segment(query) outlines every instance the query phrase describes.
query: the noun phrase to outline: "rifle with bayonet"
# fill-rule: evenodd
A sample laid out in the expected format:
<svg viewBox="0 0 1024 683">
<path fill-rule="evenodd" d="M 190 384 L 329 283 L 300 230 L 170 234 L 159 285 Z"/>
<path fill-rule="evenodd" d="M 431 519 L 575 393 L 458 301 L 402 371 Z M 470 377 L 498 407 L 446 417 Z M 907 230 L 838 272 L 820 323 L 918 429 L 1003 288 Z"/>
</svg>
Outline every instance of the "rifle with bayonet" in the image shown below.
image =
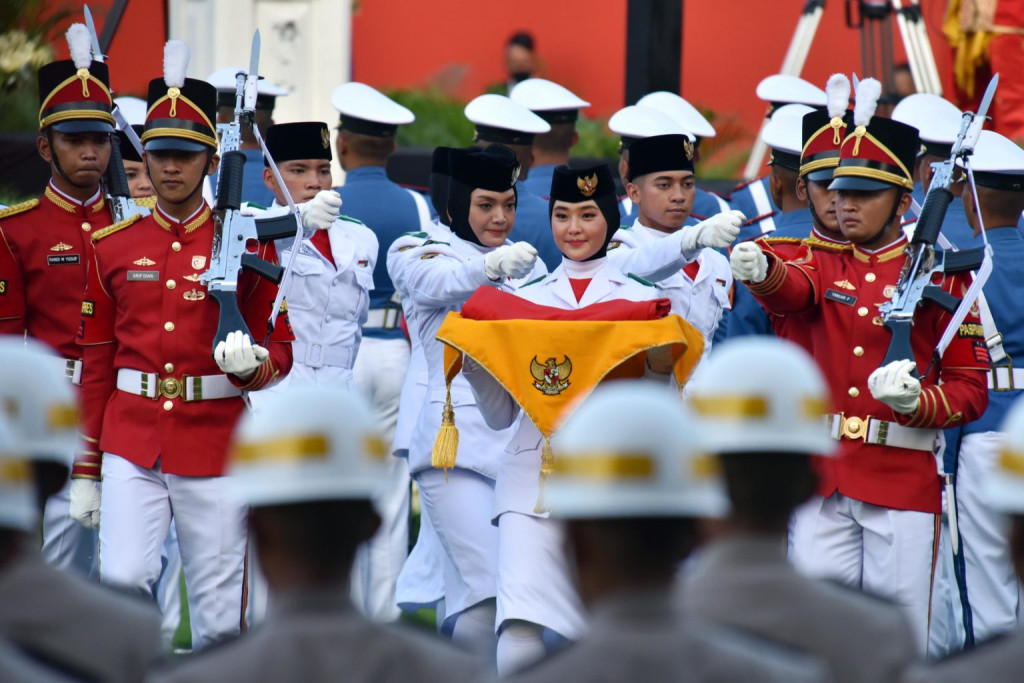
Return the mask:
<svg viewBox="0 0 1024 683">
<path fill-rule="evenodd" d="M 111 143 L 111 154 L 103 178 L 103 185 L 107 201 L 110 206 L 114 222 L 121 222 L 135 215 L 149 216 L 149 209 L 139 205 L 132 199 L 129 186 L 124 171 L 123 160 L 118 139 L 115 137 Z M 91 37 L 93 58 L 95 61 L 104 62 L 106 58 L 101 49 L 91 12 L 86 4 L 84 8 L 85 21 Z M 137 147 L 141 157 L 142 151 L 141 146 L 135 133 L 115 103 L 112 113 L 119 127 Z"/>
<path fill-rule="evenodd" d="M 908 255 L 892 298 L 880 307 L 883 324 L 890 331 L 892 338 L 882 365 L 898 360 L 913 360 L 911 333 L 917 307 L 927 302 L 933 302 L 954 316 L 956 324 L 962 321 L 969 307 L 962 305 L 961 299 L 943 290 L 940 284 L 934 284 L 933 280 L 940 281 L 945 275 L 976 270 L 981 266 L 985 256 L 984 248 L 948 252 L 936 246 L 946 211 L 953 197 L 951 190 L 958 160 L 964 164 L 976 145 L 998 82 L 997 74 L 990 82 L 977 113 L 965 112 L 949 159 L 933 164 L 933 178 L 907 251 Z M 944 350 L 941 346 L 935 349 L 935 361 Z"/>
<path fill-rule="evenodd" d="M 254 115 L 257 93 L 260 34 L 257 29 L 253 38 L 249 71 L 236 74 L 236 100 L 233 121 L 217 125 L 220 133 L 220 166 L 214 214 L 215 229 L 209 269 L 200 275 L 200 280 L 220 307 L 219 321 L 212 348 L 225 339 L 230 332 L 241 330 L 254 339 L 239 309 L 237 297 L 238 282 L 242 270 L 248 270 L 279 285 L 285 270 L 250 251 L 250 245 L 294 236 L 300 227 L 298 213 L 289 213 L 278 217 L 259 219 L 244 215 L 241 210 L 245 157 L 241 149 L 241 128 L 243 124 L 255 127 Z"/>
</svg>

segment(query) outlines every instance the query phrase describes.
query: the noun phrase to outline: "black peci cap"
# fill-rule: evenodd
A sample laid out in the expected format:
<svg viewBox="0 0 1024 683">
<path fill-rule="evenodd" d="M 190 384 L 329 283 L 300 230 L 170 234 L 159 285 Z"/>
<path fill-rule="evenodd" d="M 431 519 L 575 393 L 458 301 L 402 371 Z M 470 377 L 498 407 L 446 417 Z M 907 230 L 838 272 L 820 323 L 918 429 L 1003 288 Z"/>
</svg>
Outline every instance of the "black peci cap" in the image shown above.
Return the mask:
<svg viewBox="0 0 1024 683">
<path fill-rule="evenodd" d="M 326 122 L 297 122 L 273 125 L 268 128 L 265 140 L 269 153 L 277 163 L 295 160 L 319 159 L 328 161 L 332 160 L 330 132 Z M 269 165 L 265 158 L 264 165 Z"/>
<path fill-rule="evenodd" d="M 681 134 L 669 134 L 643 138 L 635 141 L 629 146 L 629 179 L 632 180 L 637 177 L 658 171 L 694 171 L 695 144 L 688 136 Z"/>
<path fill-rule="evenodd" d="M 503 192 L 513 188 L 519 177 L 520 166 L 514 153 L 504 145 L 492 144 L 486 148 L 450 149 L 448 157 L 449 175 L 452 180 L 459 182 L 468 187 L 485 189 L 497 192 Z"/>
</svg>

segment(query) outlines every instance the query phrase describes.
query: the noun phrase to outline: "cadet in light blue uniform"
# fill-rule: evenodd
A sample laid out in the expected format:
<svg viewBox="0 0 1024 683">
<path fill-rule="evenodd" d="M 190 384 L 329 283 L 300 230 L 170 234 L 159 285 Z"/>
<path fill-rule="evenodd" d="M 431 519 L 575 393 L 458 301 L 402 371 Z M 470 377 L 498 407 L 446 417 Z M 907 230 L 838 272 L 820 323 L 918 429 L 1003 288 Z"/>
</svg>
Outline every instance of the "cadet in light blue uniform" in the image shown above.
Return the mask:
<svg viewBox="0 0 1024 683">
<path fill-rule="evenodd" d="M 263 180 L 264 161 L 262 152 L 250 128 L 243 124 L 241 151 L 246 159 L 243 171 L 242 200 L 268 208 L 274 201 L 274 196 Z M 218 123 L 227 123 L 233 120 L 236 101 L 236 73 L 248 71 L 245 67 L 229 66 L 214 71 L 206 80 L 218 90 Z M 289 95 L 287 90 L 264 79 L 258 81 L 255 120 L 263 136 L 274 122 L 272 116 L 277 97 Z"/>
<path fill-rule="evenodd" d="M 942 535 L 941 561 L 936 573 L 932 612 L 932 633 L 928 654 L 938 656 L 963 648 L 965 640 L 964 615 L 967 609 L 972 614 L 974 639 L 979 642 L 1016 628 L 1021 604 L 1019 590 L 1005 536 L 1005 518 L 993 509 L 984 496 L 983 483 L 994 470 L 1003 440 L 1000 429 L 1011 405 L 1024 394 L 1024 370 L 1020 367 L 1024 354 L 1024 283 L 1020 275 L 1020 265 L 1024 260 L 1024 239 L 1015 224 L 1024 208 L 1024 151 L 1007 138 L 990 131 L 983 131 L 971 160 L 988 241 L 993 249 L 993 270 L 984 288 L 984 301 L 978 301 L 982 326 L 963 324 L 956 334 L 973 338 L 979 353 L 984 353 L 988 339 L 992 366 L 988 379 L 989 391 L 988 407 L 978 420 L 946 432 L 947 448 L 958 448 L 958 457 L 946 457 L 947 470 L 955 468 L 959 536 L 965 563 L 965 576 L 969 606 L 964 605 L 952 565 L 952 558 L 947 534 Z M 976 212 L 976 201 L 968 188 L 963 195 L 967 219 L 975 238 L 967 247 L 981 247 L 984 243 Z"/>
<path fill-rule="evenodd" d="M 344 185 L 335 189 L 342 198 L 344 212 L 366 224 L 377 235 L 379 250 L 373 272 L 374 289 L 370 293 L 370 310 L 362 331 L 363 339 L 352 371 L 355 388 L 370 400 L 376 411 L 387 452 L 391 452 L 397 423 L 401 392 L 410 362 L 410 346 L 400 324 L 401 306 L 386 267 L 387 252 L 392 243 L 407 232 L 420 230 L 424 228 L 425 199 L 388 179 L 385 170 L 388 157 L 393 153 L 398 126 L 414 121 L 413 113 L 366 84 L 351 82 L 337 87 L 331 95 L 331 103 L 341 114 L 336 146 L 339 161 L 346 174 Z M 408 549 L 408 511 L 410 488 L 407 460 L 392 457 L 393 471 L 392 486 L 381 502 L 382 527 L 374 539 L 361 550 L 353 572 L 353 594 L 369 616 L 381 621 L 398 619 L 399 613 L 394 597 L 394 588 Z"/>
<path fill-rule="evenodd" d="M 515 242 L 526 241 L 535 248 L 548 269 L 552 270 L 560 264 L 562 256 L 555 245 L 551 232 L 548 202 L 542 195 L 530 191 L 524 181 L 529 179 L 534 156 L 533 145 L 536 136 L 551 132 L 551 124 L 522 105 L 502 95 L 486 94 L 473 99 L 464 110 L 466 116 L 476 127 L 473 143 L 483 148 L 494 142 L 511 149 L 516 155 L 519 165 L 518 201 L 513 232 L 508 238 Z"/>
<path fill-rule="evenodd" d="M 799 104 L 790 104 L 776 110 L 761 136 L 771 151 L 771 170 L 767 178 L 770 194 L 783 209 L 774 221 L 775 229 L 770 236 L 774 238 L 790 238 L 800 241 L 811 234 L 814 224 L 807 202 L 798 197 L 796 184 L 799 176 L 802 145 L 802 116 L 814 110 L 807 106 Z M 751 294 L 745 285 L 740 283 L 735 286 L 733 308 L 728 320 L 728 338 L 746 335 L 774 335 L 772 325 L 764 309 Z M 741 229 L 741 239 L 744 233 Z"/>
<path fill-rule="evenodd" d="M 772 197 L 767 175 L 736 186 L 731 193 L 730 202 L 731 208 L 742 211 L 748 218 L 739 237 L 741 241 L 756 238 L 772 232 L 778 227 L 776 221 L 782 213 Z M 769 104 L 768 117 L 772 115 L 776 109 L 787 104 L 802 104 L 815 107 L 823 107 L 826 103 L 826 93 L 818 87 L 799 77 L 783 74 L 774 74 L 763 79 L 758 85 L 756 91 L 757 97 Z"/>
<path fill-rule="evenodd" d="M 519 193 L 525 190 L 546 200 L 549 195 L 555 168 L 562 165 L 569 165 L 569 152 L 579 139 L 575 126 L 580 109 L 591 105 L 562 86 L 542 78 L 530 78 L 516 85 L 508 95 L 511 100 L 525 107 L 547 122 L 552 127 L 549 132 L 536 135 L 532 146 L 533 160 L 528 177 L 518 185 Z M 549 270 L 553 270 L 553 266 L 547 263 Z"/>
</svg>

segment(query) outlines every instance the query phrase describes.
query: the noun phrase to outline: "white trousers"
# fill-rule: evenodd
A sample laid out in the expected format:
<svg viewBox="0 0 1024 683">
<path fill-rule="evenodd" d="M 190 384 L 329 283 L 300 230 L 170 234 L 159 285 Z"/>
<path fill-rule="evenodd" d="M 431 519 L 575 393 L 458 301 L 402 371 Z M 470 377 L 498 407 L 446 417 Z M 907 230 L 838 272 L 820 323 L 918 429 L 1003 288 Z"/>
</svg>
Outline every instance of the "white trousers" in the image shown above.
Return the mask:
<svg viewBox="0 0 1024 683">
<path fill-rule="evenodd" d="M 173 517 L 176 523 L 180 553 L 186 581 L 194 651 L 217 641 L 236 636 L 240 630 L 243 612 L 243 590 L 246 531 L 244 506 L 227 493 L 224 477 L 188 477 L 162 473 L 159 468 L 145 469 L 113 454 L 105 454 L 102 467 L 103 483 L 100 536 L 100 577 L 102 582 L 134 589 L 152 596 L 161 571 L 161 551 Z"/>
<path fill-rule="evenodd" d="M 410 479 L 406 459 L 393 458 L 388 492 L 376 502 L 383 523 L 376 535 L 359 549 L 352 570 L 352 599 L 365 615 L 377 621 L 394 621 L 400 614 L 395 596 L 395 585 L 408 552 L 409 534 L 408 525 L 410 490 Z M 385 443 L 387 452 L 391 452 L 398 415 L 401 392 L 409 365 L 410 349 L 406 339 L 380 339 L 363 337 L 353 369 L 353 379 L 356 390 L 369 400 L 374 407 Z"/>
<path fill-rule="evenodd" d="M 921 512 L 889 509 L 854 500 L 837 492 L 826 498 L 816 495 L 796 511 L 791 526 L 790 552 L 792 561 L 799 570 L 813 577 L 826 578 L 890 599 L 905 609 L 921 653 L 926 651 L 934 550 L 937 532 L 937 516 Z"/>
<path fill-rule="evenodd" d="M 427 509 L 444 553 L 444 591 L 446 618 L 443 628 L 449 632 L 458 616 L 465 609 L 496 596 L 496 573 L 498 554 L 498 529 L 489 521 L 494 499 L 494 481 L 473 471 L 456 467 L 448 471 L 447 478 L 442 470 L 430 469 L 416 473 L 415 478 L 420 491 L 421 504 Z"/>
<path fill-rule="evenodd" d="M 180 552 L 177 539 L 176 522 L 172 519 L 167 537 L 164 542 L 161 555 L 162 571 L 156 587 L 156 599 L 161 611 L 161 631 L 165 649 L 169 652 L 172 648 L 173 640 L 181 622 L 181 585 L 182 565 Z"/>
<path fill-rule="evenodd" d="M 403 611 L 414 612 L 422 608 L 442 609 L 444 594 L 444 551 L 437 536 L 428 506 L 420 504 L 419 532 L 415 544 L 402 567 L 396 585 L 396 602 Z M 442 615 L 438 623 L 443 621 Z"/>
<path fill-rule="evenodd" d="M 999 450 L 1001 435 L 998 431 L 965 434 L 960 443 L 956 488 L 958 529 L 965 565 L 965 576 L 975 641 L 980 642 L 1016 628 L 1021 605 L 1020 586 L 1009 557 L 1007 535 L 1009 524 L 1006 516 L 990 507 L 984 498 L 985 479 L 992 473 Z M 950 654 L 963 648 L 966 636 L 960 590 L 954 573 L 952 548 L 948 524 L 944 524 L 933 600 L 929 655 L 938 657 Z"/>
<path fill-rule="evenodd" d="M 96 529 L 88 529 L 70 517 L 70 478 L 61 490 L 49 498 L 45 504 L 42 525 L 42 556 L 47 563 L 62 570 L 71 570 L 94 579 L 98 576 L 98 535 Z"/>
</svg>

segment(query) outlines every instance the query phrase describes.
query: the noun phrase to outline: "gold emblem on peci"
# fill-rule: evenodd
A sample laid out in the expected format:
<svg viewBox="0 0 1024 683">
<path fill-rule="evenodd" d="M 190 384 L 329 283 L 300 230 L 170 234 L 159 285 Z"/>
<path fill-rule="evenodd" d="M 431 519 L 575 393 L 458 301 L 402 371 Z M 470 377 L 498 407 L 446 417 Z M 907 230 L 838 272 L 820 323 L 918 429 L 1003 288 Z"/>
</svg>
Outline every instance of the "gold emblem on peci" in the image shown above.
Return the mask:
<svg viewBox="0 0 1024 683">
<path fill-rule="evenodd" d="M 539 362 L 536 356 L 531 360 L 530 371 L 535 381 L 533 387 L 547 395 L 557 395 L 570 386 L 568 379 L 572 371 L 571 360 L 565 355 L 563 362 L 557 363 L 556 358 L 548 358 L 543 364 Z"/>
<path fill-rule="evenodd" d="M 589 198 L 595 193 L 598 182 L 598 178 L 596 173 L 595 173 L 589 177 L 583 176 L 577 178 L 577 185 L 582 195 Z"/>
<path fill-rule="evenodd" d="M 330 145 L 330 135 L 328 130 L 326 127 L 322 127 L 320 132 L 321 136 L 321 141 L 324 149 L 329 149 Z"/>
<path fill-rule="evenodd" d="M 683 144 L 684 146 L 684 150 L 687 160 L 693 160 L 695 153 L 695 146 L 693 141 L 686 139 Z"/>
</svg>

